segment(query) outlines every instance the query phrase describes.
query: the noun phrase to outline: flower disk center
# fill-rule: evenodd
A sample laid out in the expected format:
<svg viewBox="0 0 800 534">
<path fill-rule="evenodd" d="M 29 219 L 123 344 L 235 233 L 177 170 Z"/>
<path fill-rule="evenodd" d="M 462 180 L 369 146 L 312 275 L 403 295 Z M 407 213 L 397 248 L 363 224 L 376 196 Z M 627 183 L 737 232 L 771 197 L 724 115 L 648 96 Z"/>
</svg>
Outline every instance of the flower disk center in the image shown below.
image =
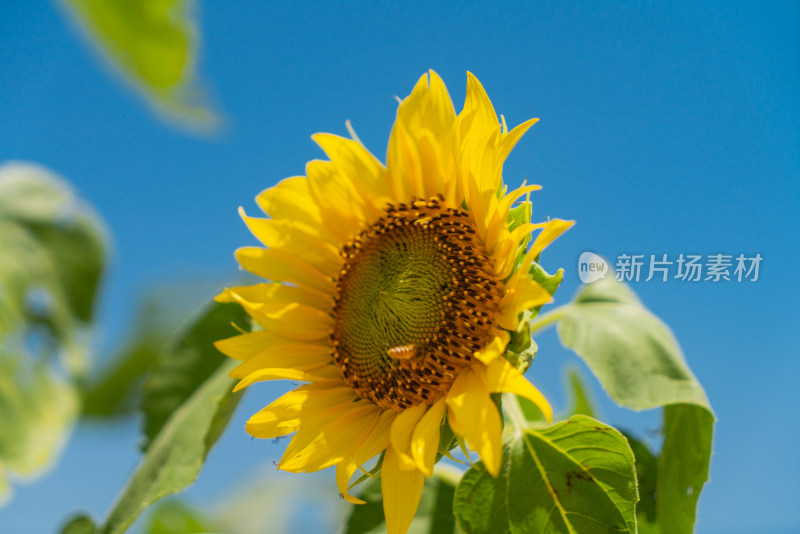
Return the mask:
<svg viewBox="0 0 800 534">
<path fill-rule="evenodd" d="M 344 264 L 339 276 L 333 306 L 335 325 L 332 335 L 333 357 L 340 369 L 343 380 L 361 397 L 371 400 L 381 407 L 400 411 L 423 402 L 432 404 L 447 391 L 460 370 L 469 365 L 475 352 L 483 348 L 489 336 L 500 299 L 498 282 L 483 244 L 477 236 L 469 212 L 445 207 L 438 198 L 387 206 L 385 215 L 341 249 Z"/>
</svg>

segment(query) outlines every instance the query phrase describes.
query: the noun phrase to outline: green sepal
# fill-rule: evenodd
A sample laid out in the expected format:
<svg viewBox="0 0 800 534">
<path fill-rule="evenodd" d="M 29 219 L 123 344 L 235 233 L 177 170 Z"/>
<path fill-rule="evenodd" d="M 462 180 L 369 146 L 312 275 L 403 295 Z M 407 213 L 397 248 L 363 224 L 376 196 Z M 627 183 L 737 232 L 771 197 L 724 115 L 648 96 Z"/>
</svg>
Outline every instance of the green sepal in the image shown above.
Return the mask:
<svg viewBox="0 0 800 534">
<path fill-rule="evenodd" d="M 354 482 L 348 486 L 348 490 L 353 488 L 359 485 L 368 479 L 372 479 L 379 478 L 381 472 L 383 460 L 385 456 L 385 449 L 379 455 L 375 465 L 369 471 L 363 472 L 361 476 Z"/>
<path fill-rule="evenodd" d="M 518 370 L 524 374 L 530 366 L 538 350 L 538 346 L 531 336 L 529 322 L 526 321 L 520 331 L 511 333 L 511 338 L 503 356 Z"/>
<path fill-rule="evenodd" d="M 541 309 L 541 305 L 522 313 L 522 326 L 518 331 L 512 332 L 504 357 L 517 369 L 524 374 L 530 366 L 539 347 L 530 335 L 530 321 L 536 317 Z M 554 275 L 547 273 L 537 262 L 532 262 L 529 272 L 530 276 L 538 283 L 552 296 L 556 291 L 563 279 L 563 269 L 559 269 Z"/>
<path fill-rule="evenodd" d="M 444 456 L 457 446 L 457 438 L 449 423 L 449 414 L 446 412 L 444 417 L 443 417 L 440 429 L 440 435 L 439 446 L 436 459 L 436 463 Z"/>
</svg>

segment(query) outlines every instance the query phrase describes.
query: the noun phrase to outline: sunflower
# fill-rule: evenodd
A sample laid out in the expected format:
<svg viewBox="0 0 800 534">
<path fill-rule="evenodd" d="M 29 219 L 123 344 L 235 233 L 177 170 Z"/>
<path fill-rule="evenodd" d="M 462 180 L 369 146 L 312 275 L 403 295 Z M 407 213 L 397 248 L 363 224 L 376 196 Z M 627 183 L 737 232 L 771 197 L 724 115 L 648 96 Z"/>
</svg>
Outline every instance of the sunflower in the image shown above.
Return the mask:
<svg viewBox="0 0 800 534">
<path fill-rule="evenodd" d="M 257 204 L 270 218 L 251 218 L 239 209 L 249 229 L 267 247 L 245 247 L 235 251 L 239 265 L 269 282 L 226 289 L 216 300 L 240 303 L 261 329 L 217 342 L 220 351 L 243 362 L 232 373 L 239 390 L 259 381 L 284 379 L 306 383 L 273 401 L 247 421 L 246 431 L 257 438 L 274 438 L 294 433 L 279 464 L 279 470 L 308 473 L 336 465 L 336 480 L 343 497 L 354 504 L 363 502 L 348 493 L 351 477 L 370 460 L 380 456 L 384 508 L 388 533 L 405 533 L 416 511 L 424 484 L 440 454 L 442 429 L 448 424 L 460 442 L 478 453 L 491 476 L 500 472 L 502 417 L 491 394 L 509 392 L 532 400 L 549 420 L 552 411 L 545 397 L 503 356 L 512 334 L 524 327 L 523 312 L 551 301 L 550 294 L 527 273 L 541 250 L 573 223 L 556 219 L 539 224 L 509 225 L 509 213 L 515 203 L 540 187 L 526 184 L 507 194 L 502 182 L 503 163 L 516 143 L 537 119 L 532 119 L 507 132 L 479 81 L 469 73 L 464 109 L 457 115 L 442 79 L 433 71 L 422 76 L 410 95 L 400 103 L 389 141 L 385 166 L 357 140 L 323 133 L 312 136 L 331 160 L 308 162 L 305 176 L 289 177 L 258 195 Z M 526 251 L 527 239 L 537 230 L 537 237 Z"/>
</svg>

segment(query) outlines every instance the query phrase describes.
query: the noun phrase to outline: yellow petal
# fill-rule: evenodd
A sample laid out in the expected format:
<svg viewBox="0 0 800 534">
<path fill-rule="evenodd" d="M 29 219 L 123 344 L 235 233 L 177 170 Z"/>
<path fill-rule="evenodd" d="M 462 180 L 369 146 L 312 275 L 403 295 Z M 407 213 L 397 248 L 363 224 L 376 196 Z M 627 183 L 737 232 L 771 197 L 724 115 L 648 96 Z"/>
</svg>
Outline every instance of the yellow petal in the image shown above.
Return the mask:
<svg viewBox="0 0 800 534">
<path fill-rule="evenodd" d="M 502 422 L 497 408 L 490 397 L 485 384 L 481 377 L 471 368 L 467 368 L 458 375 L 446 397 L 450 425 L 456 434 L 463 436 L 469 446 L 478 452 L 488 471 L 495 478 L 499 472 L 502 450 Z"/>
<path fill-rule="evenodd" d="M 257 196 L 256 201 L 265 213 L 274 219 L 282 219 L 302 223 L 310 227 L 320 228 L 321 218 L 318 207 L 312 200 L 308 183 L 308 179 L 304 176 L 286 178 L 273 187 L 266 189 Z"/>
<path fill-rule="evenodd" d="M 542 188 L 537 185 L 532 185 L 521 187 L 511 193 L 504 196 L 497 206 L 497 208 L 491 218 L 487 234 L 488 235 L 486 245 L 488 251 L 493 254 L 498 243 L 497 242 L 501 236 L 500 232 L 508 223 L 508 217 L 511 207 L 516 200 L 532 191 Z M 516 248 L 513 252 L 516 253 Z"/>
<path fill-rule="evenodd" d="M 489 214 L 494 211 L 497 201 L 495 192 L 490 188 L 485 188 L 481 190 L 477 180 L 471 179 L 467 183 L 467 202 L 476 222 L 476 229 L 478 234 L 482 240 L 486 241 L 487 237 L 488 223 Z"/>
<path fill-rule="evenodd" d="M 554 219 L 541 224 L 542 230 L 537 236 L 530 248 L 526 254 L 519 269 L 512 278 L 511 282 L 524 276 L 528 277 L 528 270 L 534 258 L 538 257 L 547 246 L 558 237 L 575 224 L 575 222 L 558 219 Z"/>
<path fill-rule="evenodd" d="M 532 125 L 539 121 L 537 117 L 524 122 L 502 136 L 500 142 L 499 140 L 497 155 L 497 164 L 501 166 L 516 144 Z"/>
<path fill-rule="evenodd" d="M 398 455 L 398 461 L 401 461 L 407 468 L 411 468 L 415 465 L 413 460 L 407 453 L 411 441 L 412 433 L 414 428 L 425 413 L 428 407 L 423 403 L 407 409 L 400 413 L 393 422 L 391 429 L 390 438 L 391 444 Z"/>
<path fill-rule="evenodd" d="M 272 380 L 289 380 L 310 382 L 320 380 L 326 380 L 339 377 L 339 373 L 338 368 L 332 364 L 312 371 L 303 371 L 296 369 L 274 368 L 264 369 L 260 369 L 251 373 L 241 380 L 235 387 L 233 391 L 236 392 L 257 382 Z"/>
<path fill-rule="evenodd" d="M 493 393 L 513 393 L 528 399 L 532 401 L 543 413 L 548 422 L 552 420 L 552 408 L 544 395 L 504 358 L 498 358 L 492 362 L 482 371 L 484 381 L 488 390 Z"/>
<path fill-rule="evenodd" d="M 510 339 L 510 335 L 508 331 L 499 329 L 493 332 L 493 338 L 482 350 L 475 352 L 475 357 L 482 362 L 487 365 L 504 353 Z"/>
<path fill-rule="evenodd" d="M 349 481 L 358 466 L 363 464 L 385 450 L 389 444 L 390 428 L 398 413 L 392 410 L 386 410 L 381 413 L 377 424 L 355 451 L 351 457 L 338 464 L 336 472 L 337 484 L 341 493 L 346 500 L 355 504 L 364 504 L 362 500 L 349 495 Z"/>
<path fill-rule="evenodd" d="M 228 290 L 228 294 L 245 309 L 250 316 L 260 325 L 267 330 L 279 331 L 285 337 L 296 340 L 318 340 L 327 337 L 333 326 L 333 320 L 329 314 L 315 308 L 301 304 L 277 302 L 273 303 L 254 303 L 246 300 L 239 295 Z"/>
<path fill-rule="evenodd" d="M 304 428 L 302 427 L 287 450 L 279 465 L 280 469 L 292 472 L 314 472 L 331 466 L 342 461 L 347 457 L 351 457 L 377 423 L 382 409 L 371 403 L 366 403 L 353 408 L 338 417 L 327 420 L 319 430 L 310 435 L 311 439 L 306 444 L 303 439 Z"/>
<path fill-rule="evenodd" d="M 386 202 L 391 201 L 391 193 L 384 166 L 358 141 L 326 133 L 313 134 L 312 139 L 324 150 L 337 169 L 340 176 L 350 181 L 350 187 L 359 194 L 364 205 L 369 208 L 370 216 L 376 218 L 382 215 L 381 211 Z"/>
<path fill-rule="evenodd" d="M 400 457 L 391 446 L 386 452 L 382 466 L 381 479 L 384 512 L 386 521 L 387 534 L 406 534 L 411 523 L 416 513 L 422 493 L 424 482 L 424 475 L 416 469 L 406 469 Z"/>
<path fill-rule="evenodd" d="M 329 388 L 324 389 L 302 386 L 283 395 L 252 416 L 246 424 L 246 431 L 255 437 L 268 439 L 292 433 L 304 422 L 323 416 L 327 413 L 334 413 L 352 403 L 356 398 L 351 388 L 347 387 Z"/>
<path fill-rule="evenodd" d="M 537 282 L 529 278 L 523 278 L 516 281 L 510 281 L 508 289 L 500 303 L 498 312 L 495 317 L 498 324 L 503 328 L 510 331 L 516 331 L 520 324 L 520 314 L 524 311 L 548 303 L 552 301 L 552 296 Z"/>
<path fill-rule="evenodd" d="M 262 368 L 289 368 L 311 372 L 332 362 L 330 345 L 298 344 L 286 344 L 269 348 L 251 357 L 231 371 L 230 376 L 239 379 Z"/>
<path fill-rule="evenodd" d="M 424 180 L 418 149 L 415 140 L 408 131 L 404 122 L 398 119 L 395 123 L 390 136 L 387 154 L 387 168 L 389 172 L 394 198 L 401 201 L 409 201 L 411 196 L 425 197 Z M 398 111 L 398 115 L 406 102 L 405 100 Z"/>
<path fill-rule="evenodd" d="M 233 294 L 237 295 L 248 302 L 269 304 L 282 303 L 297 303 L 310 306 L 328 313 L 332 307 L 332 298 L 319 292 L 305 287 L 291 286 L 279 283 L 262 283 L 246 286 L 239 286 L 228 288 L 219 295 L 218 302 L 238 302 Z"/>
<path fill-rule="evenodd" d="M 360 465 L 373 458 L 389 446 L 391 428 L 398 413 L 392 410 L 386 410 L 381 413 L 379 421 L 375 428 L 354 453 L 355 460 Z"/>
<path fill-rule="evenodd" d="M 319 206 L 324 227 L 340 243 L 347 241 L 357 234 L 367 222 L 367 212 L 361 196 L 349 180 L 341 176 L 335 164 L 329 161 L 314 160 L 306 163 L 306 170 L 309 180 L 309 185 L 314 202 Z"/>
<path fill-rule="evenodd" d="M 243 268 L 265 279 L 292 283 L 319 291 L 327 295 L 333 295 L 335 286 L 331 278 L 296 256 L 280 250 L 255 247 L 245 247 L 237 249 L 235 256 Z"/>
<path fill-rule="evenodd" d="M 293 221 L 249 217 L 245 214 L 244 209 L 240 208 L 239 213 L 254 236 L 269 248 L 283 251 L 301 258 L 327 276 L 334 276 L 340 268 L 342 263 L 337 247 L 326 239 L 321 238 L 317 227 L 307 227 Z"/>
<path fill-rule="evenodd" d="M 459 116 L 461 118 L 469 117 L 469 127 L 462 132 L 462 136 L 468 136 L 483 137 L 487 132 L 491 132 L 499 128 L 499 122 L 493 106 L 485 90 L 479 80 L 471 72 L 467 72 L 467 84 L 466 97 L 463 109 Z"/>
<path fill-rule="evenodd" d="M 358 464 L 351 457 L 351 459 L 343 461 L 337 464 L 336 469 L 336 478 L 337 486 L 343 498 L 348 502 L 355 504 L 366 504 L 366 502 L 349 494 L 349 482 L 355 472 L 358 468 Z"/>
<path fill-rule="evenodd" d="M 414 428 L 410 445 L 413 458 L 418 468 L 428 476 L 432 476 L 433 472 L 433 468 L 438 450 L 440 438 L 441 422 L 446 410 L 446 406 L 444 397 L 432 405 L 422 417 Z"/>
<path fill-rule="evenodd" d="M 272 347 L 286 344 L 292 341 L 282 337 L 273 332 L 265 331 L 255 331 L 257 332 L 248 333 L 217 341 L 214 344 L 217 350 L 230 357 L 241 360 L 245 360 Z"/>
</svg>

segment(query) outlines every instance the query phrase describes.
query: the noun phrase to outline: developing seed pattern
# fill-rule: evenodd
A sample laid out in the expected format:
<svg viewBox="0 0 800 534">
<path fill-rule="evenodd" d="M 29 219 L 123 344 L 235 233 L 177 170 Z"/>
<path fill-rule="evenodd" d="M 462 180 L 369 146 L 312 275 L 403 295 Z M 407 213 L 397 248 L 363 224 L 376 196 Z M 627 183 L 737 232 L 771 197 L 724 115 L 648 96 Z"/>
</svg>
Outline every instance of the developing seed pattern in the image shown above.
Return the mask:
<svg viewBox="0 0 800 534">
<path fill-rule="evenodd" d="M 442 198 L 433 197 L 427 200 L 412 198 L 410 202 L 387 205 L 384 216 L 341 248 L 343 265 L 338 277 L 333 302 L 334 327 L 330 334 L 333 359 L 340 369 L 342 379 L 361 396 L 384 408 L 401 411 L 421 403 L 433 404 L 448 390 L 458 373 L 473 360 L 475 352 L 483 348 L 489 336 L 501 297 L 501 284 L 497 281 L 484 245 L 476 233 L 470 212 L 446 206 Z"/>
</svg>

